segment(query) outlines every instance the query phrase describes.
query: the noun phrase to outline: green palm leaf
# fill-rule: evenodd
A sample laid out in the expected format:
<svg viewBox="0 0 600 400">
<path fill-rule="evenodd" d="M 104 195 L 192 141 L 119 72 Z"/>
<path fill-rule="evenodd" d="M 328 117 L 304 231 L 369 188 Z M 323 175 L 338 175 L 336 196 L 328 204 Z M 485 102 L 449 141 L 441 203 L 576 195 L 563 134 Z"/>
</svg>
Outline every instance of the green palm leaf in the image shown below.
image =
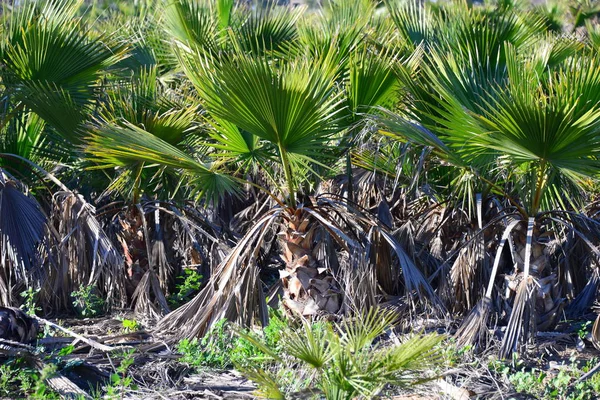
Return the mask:
<svg viewBox="0 0 600 400">
<path fill-rule="evenodd" d="M 292 198 L 301 175 L 295 175 L 294 170 L 302 170 L 311 164 L 319 164 L 325 159 L 328 151 L 333 151 L 333 136 L 345 127 L 340 123 L 341 99 L 334 89 L 334 81 L 337 68 L 331 65 L 331 60 L 327 58 L 312 60 L 304 58 L 287 62 L 270 60 L 264 57 L 256 57 L 237 52 L 217 58 L 210 58 L 197 54 L 193 57 L 182 57 L 185 71 L 198 90 L 210 115 L 220 122 L 216 127 L 223 126 L 221 145 L 232 134 L 231 125 L 266 142 L 275 149 L 285 174 L 285 180 Z"/>
<path fill-rule="evenodd" d="M 190 0 L 176 0 L 167 5 L 165 9 L 165 27 L 168 33 L 176 40 L 178 45 L 184 49 L 188 49 L 192 48 L 203 51 L 214 51 L 218 48 L 220 39 L 219 36 L 220 27 L 225 21 L 225 8 L 220 8 L 223 12 L 221 21 L 216 9 L 216 5 L 212 2 L 205 2 Z"/>
<path fill-rule="evenodd" d="M 90 127 L 90 132 L 86 142 L 85 151 L 88 155 L 89 160 L 98 164 L 95 168 L 129 167 L 133 163 L 146 163 L 150 165 L 158 165 L 184 171 L 189 179 L 188 184 L 195 189 L 198 195 L 214 201 L 226 193 L 234 193 L 238 190 L 233 178 L 216 171 L 215 166 L 208 166 L 196 160 L 186 153 L 158 137 L 125 121 L 120 124 L 103 123 Z"/>
<path fill-rule="evenodd" d="M 591 179 L 596 179 L 600 171 L 597 152 L 600 138 L 600 118 L 598 86 L 600 75 L 597 57 L 579 56 L 570 58 L 556 71 L 541 75 L 536 73 L 537 64 L 520 55 L 512 46 L 506 46 L 506 68 L 491 75 L 500 77 L 489 80 L 486 68 L 481 68 L 481 62 L 462 62 L 452 55 L 432 53 L 436 68 L 428 69 L 426 76 L 440 97 L 416 106 L 430 129 L 407 122 L 405 118 L 387 118 L 384 124 L 405 138 L 421 145 L 433 147 L 437 155 L 453 165 L 473 170 L 477 177 L 509 197 L 516 195 L 522 202 L 527 214 L 536 214 L 543 205 L 560 205 L 565 199 L 572 203 L 570 196 L 579 196 L 580 192 L 562 193 L 558 199 L 555 191 L 548 189 L 568 180 L 572 183 L 565 188 L 579 187 Z M 470 90 L 476 82 L 483 82 L 484 90 Z M 504 177 L 508 177 L 509 182 L 519 182 L 515 185 L 505 184 Z"/>
<path fill-rule="evenodd" d="M 89 30 L 74 15 L 80 2 L 61 1 L 47 2 L 39 9 L 36 2 L 28 1 L 11 12 L 6 13 L 3 19 L 6 40 L 0 45 L 1 75 L 8 92 L 51 124 L 62 134 L 74 142 L 79 142 L 76 129 L 88 113 L 88 109 L 95 96 L 95 90 L 102 71 L 114 63 L 124 58 L 127 47 L 123 44 L 116 44 L 108 37 L 103 36 L 92 38 Z"/>
<path fill-rule="evenodd" d="M 232 39 L 236 41 L 243 50 L 255 53 L 260 54 L 266 51 L 281 51 L 290 46 L 294 45 L 298 37 L 296 25 L 298 21 L 304 12 L 304 8 L 298 8 L 291 10 L 287 7 L 279 7 L 273 2 L 264 7 L 257 7 L 253 10 L 249 12 L 244 7 L 237 13 L 240 20 L 233 28 L 234 35 L 232 35 Z"/>
</svg>

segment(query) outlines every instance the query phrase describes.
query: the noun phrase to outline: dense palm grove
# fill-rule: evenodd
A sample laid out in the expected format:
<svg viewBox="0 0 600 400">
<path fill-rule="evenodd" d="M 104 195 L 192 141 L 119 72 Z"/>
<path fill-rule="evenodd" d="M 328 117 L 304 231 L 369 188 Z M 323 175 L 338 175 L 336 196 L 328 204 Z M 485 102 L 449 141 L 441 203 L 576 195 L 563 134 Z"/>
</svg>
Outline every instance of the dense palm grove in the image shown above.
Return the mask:
<svg viewBox="0 0 600 400">
<path fill-rule="evenodd" d="M 393 309 L 406 327 L 421 315 L 455 320 L 457 342 L 484 351 L 497 326 L 502 327 L 500 356 L 509 358 L 540 331 L 552 331 L 557 324 L 590 313 L 600 287 L 600 223 L 597 199 L 600 158 L 600 5 L 586 0 L 543 4 L 506 0 L 496 2 L 391 0 L 331 0 L 319 7 L 213 0 L 151 0 L 131 2 L 26 1 L 3 4 L 0 49 L 0 306 L 19 307 L 26 297 L 45 316 L 84 315 L 92 298 L 101 301 L 101 312 L 130 307 L 164 337 L 196 339 L 223 318 L 245 327 L 269 324 L 269 306 L 313 320 L 360 314 L 380 305 Z M 176 296 L 183 278 L 201 274 L 196 292 Z M 592 330 L 592 342 L 600 341 L 599 319 Z"/>
</svg>

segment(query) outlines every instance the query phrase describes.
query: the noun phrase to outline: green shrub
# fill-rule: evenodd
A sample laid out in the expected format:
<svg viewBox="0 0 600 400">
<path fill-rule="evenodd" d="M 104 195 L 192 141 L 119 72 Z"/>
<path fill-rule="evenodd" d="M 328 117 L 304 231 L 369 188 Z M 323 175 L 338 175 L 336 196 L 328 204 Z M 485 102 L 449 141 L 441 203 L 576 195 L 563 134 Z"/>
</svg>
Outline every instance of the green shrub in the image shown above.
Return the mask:
<svg viewBox="0 0 600 400">
<path fill-rule="evenodd" d="M 523 367 L 517 370 L 513 370 L 508 366 L 496 365 L 495 370 L 505 376 L 513 386 L 516 392 L 523 394 L 530 395 L 541 399 L 568 400 L 592 400 L 597 398 L 597 394 L 600 393 L 600 374 L 596 374 L 584 381 L 576 382 L 581 376 L 592 368 L 598 361 L 594 359 L 590 360 L 583 368 L 579 368 L 575 362 L 574 358 L 572 363 L 559 371 L 556 375 L 543 371 L 537 368 L 528 369 Z"/>
<path fill-rule="evenodd" d="M 314 324 L 303 322 L 299 327 L 282 330 L 278 341 L 279 349 L 275 350 L 263 341 L 257 340 L 255 335 L 238 330 L 239 336 L 250 341 L 266 355 L 269 361 L 261 364 L 249 362 L 242 364 L 236 364 L 236 368 L 258 385 L 257 396 L 281 399 L 307 393 L 321 396 L 327 399 L 353 399 L 358 397 L 371 398 L 379 394 L 386 385 L 409 386 L 424 380 L 422 374 L 415 373 L 441 364 L 443 354 L 438 346 L 443 336 L 432 334 L 423 336 L 417 335 L 398 345 L 386 344 L 379 340 L 383 334 L 391 328 L 396 316 L 394 312 L 375 310 L 337 325 L 326 322 Z"/>
<path fill-rule="evenodd" d="M 71 293 L 73 299 L 72 303 L 79 316 L 85 318 L 98 316 L 103 314 L 105 305 L 105 301 L 95 293 L 96 289 L 92 286 L 81 286 L 78 290 Z"/>
<path fill-rule="evenodd" d="M 243 331 L 244 336 L 236 335 L 234 327 L 224 319 L 217 322 L 201 340 L 195 339 L 184 339 L 179 342 L 177 350 L 182 356 L 179 361 L 197 369 L 204 368 L 225 369 L 232 368 L 236 365 L 243 365 L 247 363 L 256 363 L 260 364 L 266 361 L 267 356 L 260 347 L 265 346 L 278 353 L 281 348 L 281 340 L 283 333 L 288 327 L 288 322 L 280 311 L 269 309 L 270 318 L 269 323 L 261 332 Z M 258 347 L 256 343 L 261 343 Z"/>
<path fill-rule="evenodd" d="M 202 285 L 202 280 L 203 276 L 194 269 L 184 269 L 181 276 L 177 277 L 176 292 L 169 296 L 168 302 L 171 307 L 176 308 L 192 299 L 199 291 Z"/>
<path fill-rule="evenodd" d="M 46 379 L 56 372 L 56 365 L 48 365 L 39 373 L 29 367 L 21 359 L 14 359 L 0 365 L 0 398 L 26 398 L 50 400 L 59 399 L 61 397 L 46 386 Z"/>
<path fill-rule="evenodd" d="M 206 367 L 209 368 L 223 369 L 228 368 L 232 365 L 231 360 L 231 351 L 233 347 L 233 343 L 232 336 L 227 328 L 227 321 L 223 319 L 215 324 L 201 340 L 195 339 L 184 339 L 180 341 L 177 347 L 177 351 L 182 355 L 180 361 L 193 367 L 198 368 Z"/>
</svg>

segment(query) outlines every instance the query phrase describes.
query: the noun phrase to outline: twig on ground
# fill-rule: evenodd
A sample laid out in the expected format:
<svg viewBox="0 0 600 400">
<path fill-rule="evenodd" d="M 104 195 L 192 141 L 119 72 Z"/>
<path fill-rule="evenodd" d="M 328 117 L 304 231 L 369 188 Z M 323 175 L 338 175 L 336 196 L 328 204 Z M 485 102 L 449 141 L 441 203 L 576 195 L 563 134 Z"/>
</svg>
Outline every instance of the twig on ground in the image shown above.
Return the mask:
<svg viewBox="0 0 600 400">
<path fill-rule="evenodd" d="M 97 342 L 93 340 L 89 339 L 70 330 L 47 320 L 36 316 L 35 317 L 37 320 L 49 326 L 59 330 L 91 346 L 92 347 L 104 352 L 111 352 L 117 349 Z"/>
</svg>

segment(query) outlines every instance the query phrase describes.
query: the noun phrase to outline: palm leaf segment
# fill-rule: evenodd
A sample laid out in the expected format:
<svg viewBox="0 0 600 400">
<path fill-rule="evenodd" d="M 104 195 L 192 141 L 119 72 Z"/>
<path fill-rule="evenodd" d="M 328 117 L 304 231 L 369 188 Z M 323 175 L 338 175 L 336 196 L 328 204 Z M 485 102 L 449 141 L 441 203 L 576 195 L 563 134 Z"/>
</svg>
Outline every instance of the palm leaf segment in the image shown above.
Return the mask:
<svg viewBox="0 0 600 400">
<path fill-rule="evenodd" d="M 423 115 L 437 124 L 428 126 L 431 130 L 406 122 L 388 120 L 388 127 L 419 144 L 433 147 L 439 157 L 455 166 L 471 169 L 488 184 L 510 196 L 511 187 L 525 188 L 519 194 L 527 214 L 534 214 L 543 208 L 558 204 L 561 200 L 555 190 L 548 190 L 561 182 L 568 183 L 567 187 L 579 186 L 588 179 L 594 179 L 600 171 L 598 152 L 600 114 L 597 88 L 600 71 L 597 57 L 583 64 L 583 59 L 574 58 L 561 69 L 541 77 L 528 70 L 528 64 L 513 53 L 505 85 L 492 86 L 486 95 L 464 100 L 445 77 L 451 74 L 462 83 L 468 82 L 468 70 L 461 75 L 438 62 L 437 67 L 445 68 L 439 77 L 430 70 L 427 75 L 442 98 L 441 103 L 428 105 L 437 112 Z M 507 185 L 507 181 L 518 182 L 518 185 Z"/>
<path fill-rule="evenodd" d="M 91 38 L 89 32 L 75 16 L 75 12 L 82 1 L 74 2 L 63 0 L 54 2 L 45 2 L 43 6 L 31 1 L 12 11 L 4 12 L 3 22 L 5 27 L 3 34 L 5 39 L 0 46 L 1 73 L 3 82 L 10 94 L 48 122 L 67 138 L 76 143 L 81 140 L 76 133 L 77 129 L 89 113 L 88 109 L 94 98 L 94 92 L 103 69 L 125 57 L 126 46 L 112 43 L 109 37 Z"/>
<path fill-rule="evenodd" d="M 133 125 L 176 148 L 181 149 L 186 148 L 189 133 L 198 129 L 198 106 L 186 106 L 184 96 L 165 86 L 157 76 L 158 66 L 146 69 L 142 68 L 131 80 L 129 85 L 121 85 L 108 93 L 108 99 L 100 113 L 100 117 L 91 128 L 94 132 L 112 130 L 119 133 Z M 134 199 L 150 184 L 155 184 L 157 188 L 148 190 L 156 193 L 159 189 L 166 192 L 164 197 L 173 197 L 179 181 L 162 166 L 149 166 L 132 157 L 126 158 L 111 159 L 104 157 L 102 167 L 118 167 L 119 171 L 108 190 L 117 190 Z M 95 149 L 97 156 L 101 157 L 102 148 Z"/>
<path fill-rule="evenodd" d="M 195 187 L 198 195 L 214 200 L 225 193 L 237 191 L 234 180 L 228 176 L 215 172 L 214 168 L 199 161 L 190 155 L 147 131 L 127 122 L 121 124 L 103 124 L 92 129 L 89 134 L 85 150 L 90 160 L 98 164 L 97 168 L 112 168 L 116 166 L 127 167 L 139 162 L 143 162 L 152 165 L 159 165 L 184 171 L 188 173 L 189 182 L 191 187 Z"/>
<path fill-rule="evenodd" d="M 7 260 L 16 267 L 15 271 L 24 277 L 26 271 L 31 269 L 35 264 L 35 258 L 37 254 L 37 246 L 44 238 L 46 222 L 46 217 L 35 200 L 21 191 L 17 184 L 18 182 L 9 178 L 1 168 L 0 170 L 0 255 L 3 265 Z"/>
</svg>

